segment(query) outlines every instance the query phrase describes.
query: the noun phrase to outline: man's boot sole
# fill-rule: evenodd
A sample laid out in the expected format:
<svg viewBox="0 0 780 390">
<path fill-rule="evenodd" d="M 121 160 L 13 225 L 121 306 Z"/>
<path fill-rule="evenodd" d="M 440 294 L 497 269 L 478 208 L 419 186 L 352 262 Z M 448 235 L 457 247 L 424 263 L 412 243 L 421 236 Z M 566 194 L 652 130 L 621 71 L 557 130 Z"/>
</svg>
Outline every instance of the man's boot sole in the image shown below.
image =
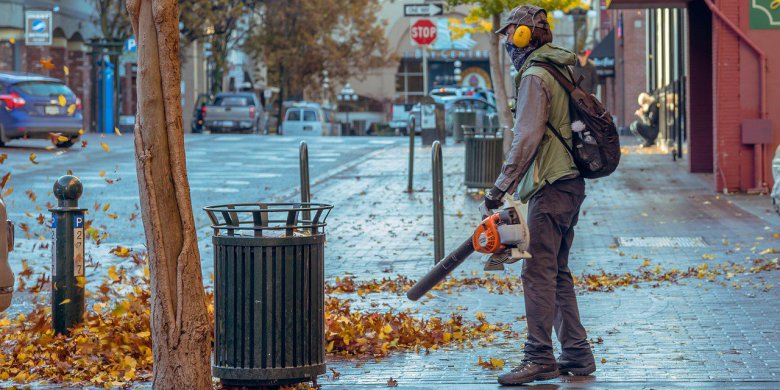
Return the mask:
<svg viewBox="0 0 780 390">
<path fill-rule="evenodd" d="M 596 371 L 595 363 L 593 365 L 586 367 L 582 368 L 564 369 L 559 369 L 560 375 L 567 375 L 570 373 L 575 376 L 586 376 L 591 374 Z"/>
<path fill-rule="evenodd" d="M 519 385 L 536 381 L 541 381 L 554 379 L 559 377 L 561 374 L 558 369 L 547 373 L 541 373 L 536 375 L 531 379 L 524 381 L 498 381 L 502 385 Z"/>
</svg>

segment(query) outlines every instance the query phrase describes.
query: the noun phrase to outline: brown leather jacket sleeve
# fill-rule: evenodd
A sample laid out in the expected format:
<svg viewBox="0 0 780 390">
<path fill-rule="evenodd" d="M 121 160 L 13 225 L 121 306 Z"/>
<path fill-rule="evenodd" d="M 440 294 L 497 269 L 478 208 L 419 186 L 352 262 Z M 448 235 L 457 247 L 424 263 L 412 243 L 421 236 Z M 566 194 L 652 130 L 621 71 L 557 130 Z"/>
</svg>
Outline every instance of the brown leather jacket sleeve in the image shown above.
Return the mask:
<svg viewBox="0 0 780 390">
<path fill-rule="evenodd" d="M 500 175 L 494 185 L 506 193 L 514 193 L 520 180 L 524 177 L 532 163 L 545 132 L 550 110 L 550 92 L 540 77 L 529 75 L 523 78 L 518 88 L 515 121 L 513 130 L 514 136 L 513 141 Z"/>
</svg>

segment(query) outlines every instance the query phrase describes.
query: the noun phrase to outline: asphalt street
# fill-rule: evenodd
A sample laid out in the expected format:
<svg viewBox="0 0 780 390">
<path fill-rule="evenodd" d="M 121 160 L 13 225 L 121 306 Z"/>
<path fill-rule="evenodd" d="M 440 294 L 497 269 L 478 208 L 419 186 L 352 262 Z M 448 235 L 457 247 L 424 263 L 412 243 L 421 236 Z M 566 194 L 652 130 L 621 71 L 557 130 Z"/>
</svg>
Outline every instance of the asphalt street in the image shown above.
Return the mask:
<svg viewBox="0 0 780 390">
<path fill-rule="evenodd" d="M 69 150 L 47 149 L 49 142 L 36 140 L 14 141 L 0 151 L 8 156 L 0 168 L 3 175 L 8 171 L 12 174 L 5 187 L 6 195 L 12 187 L 12 192 L 5 197 L 9 218 L 16 223 L 16 247 L 10 258 L 12 268 L 17 274 L 23 270 L 22 259 L 36 272 L 49 272 L 51 261 L 51 249 L 36 244 L 50 242 L 52 235 L 49 225 L 50 213 L 46 210 L 57 202 L 51 190 L 55 180 L 69 171 L 80 178 L 85 188 L 79 206 L 89 209 L 87 217 L 102 236 L 100 245 L 87 241 L 87 259 L 94 275 L 104 276 L 107 264 L 121 264 L 127 260 L 109 254 L 110 250 L 118 245 L 143 252 L 145 242 L 140 213 L 132 133 L 121 136 L 88 134 L 82 137 L 87 146 L 76 145 Z M 209 221 L 202 207 L 213 204 L 278 201 L 291 198 L 299 190 L 299 146 L 302 139 L 308 143 L 311 181 L 313 185 L 371 158 L 372 153 L 405 142 L 404 138 L 378 137 L 302 137 L 214 134 L 189 134 L 184 137 L 191 194 L 205 276 L 212 267 L 209 233 Z M 13 301 L 21 303 L 26 297 L 18 295 Z M 14 308 L 23 311 L 26 306 L 14 304 Z M 99 282 L 99 278 L 88 278 L 90 283 Z"/>
</svg>

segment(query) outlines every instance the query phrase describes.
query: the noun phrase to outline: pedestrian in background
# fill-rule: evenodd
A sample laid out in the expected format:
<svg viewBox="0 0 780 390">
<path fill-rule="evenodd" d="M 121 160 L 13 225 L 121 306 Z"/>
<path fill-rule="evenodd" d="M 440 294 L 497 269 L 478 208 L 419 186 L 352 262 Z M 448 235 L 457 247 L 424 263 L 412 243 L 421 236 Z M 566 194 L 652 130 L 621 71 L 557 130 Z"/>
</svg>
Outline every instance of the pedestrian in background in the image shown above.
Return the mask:
<svg viewBox="0 0 780 390">
<path fill-rule="evenodd" d="M 574 74 L 575 83 L 580 77 L 584 77 L 580 85 L 586 92 L 593 94 L 597 93 L 597 88 L 600 82 L 596 67 L 592 60 L 589 59 L 589 52 L 586 50 L 581 50 L 577 55 L 577 60 L 575 66 L 572 70 Z"/>
<path fill-rule="evenodd" d="M 634 135 L 641 139 L 643 143 L 642 147 L 650 147 L 655 144 L 659 131 L 658 123 L 659 107 L 655 99 L 643 91 L 638 97 L 639 108 L 634 112 L 638 119 L 634 121 L 630 124 L 629 128 Z"/>
<path fill-rule="evenodd" d="M 531 259 L 524 261 L 522 276 L 528 333 L 521 365 L 498 377 L 498 383 L 505 385 L 517 385 L 534 381 L 553 379 L 561 374 L 588 375 L 595 371 L 595 361 L 579 314 L 572 276 L 568 266 L 568 258 L 581 205 L 585 197 L 585 183 L 567 149 L 550 129 L 553 125 L 571 147 L 572 129 L 569 111 L 569 95 L 548 71 L 534 64 L 540 62 L 551 64 L 568 76 L 577 59 L 573 53 L 550 44 L 552 37 L 545 10 L 532 5 L 525 5 L 513 9 L 508 19 L 496 33 L 506 36 L 506 48 L 513 65 L 518 72 L 516 80 L 516 108 L 513 139 L 511 149 L 493 188 L 486 193 L 484 201 L 487 208 L 496 209 L 502 205 L 505 194 L 513 194 L 524 202 L 529 202 L 528 215 Z M 554 355 L 551 338 L 554 325 L 562 351 L 557 361 Z"/>
</svg>

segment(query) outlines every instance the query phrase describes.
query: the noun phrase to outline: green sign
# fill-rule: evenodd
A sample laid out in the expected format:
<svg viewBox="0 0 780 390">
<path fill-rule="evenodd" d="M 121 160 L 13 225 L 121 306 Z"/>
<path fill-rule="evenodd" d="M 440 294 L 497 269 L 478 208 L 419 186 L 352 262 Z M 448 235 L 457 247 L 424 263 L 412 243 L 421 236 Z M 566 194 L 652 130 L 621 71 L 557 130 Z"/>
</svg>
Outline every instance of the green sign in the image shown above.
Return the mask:
<svg viewBox="0 0 780 390">
<path fill-rule="evenodd" d="M 750 29 L 776 29 L 780 28 L 780 0 L 750 0 Z"/>
</svg>

